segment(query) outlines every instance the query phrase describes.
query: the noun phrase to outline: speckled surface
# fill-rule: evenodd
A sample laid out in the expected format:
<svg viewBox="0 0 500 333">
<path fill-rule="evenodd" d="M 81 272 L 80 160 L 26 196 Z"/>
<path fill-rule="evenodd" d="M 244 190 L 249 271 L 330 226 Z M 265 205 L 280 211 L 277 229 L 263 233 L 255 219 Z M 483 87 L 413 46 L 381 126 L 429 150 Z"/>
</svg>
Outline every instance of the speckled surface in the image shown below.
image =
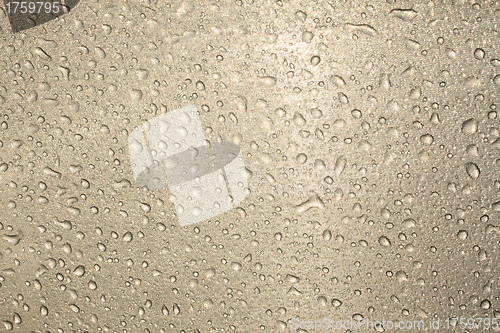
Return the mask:
<svg viewBox="0 0 500 333">
<path fill-rule="evenodd" d="M 325 331 L 309 326 L 305 321 L 340 320 L 430 321 L 440 319 L 440 331 L 460 330 L 460 323 L 449 317 L 476 318 L 476 329 L 483 331 L 487 317 L 494 332 L 493 319 L 500 321 L 499 266 L 500 207 L 499 110 L 500 72 L 499 1 L 348 1 L 80 1 L 70 12 L 44 24 L 13 34 L 4 6 L 0 12 L 0 330 L 19 332 L 306 332 Z M 181 228 L 168 189 L 150 190 L 137 188 L 132 172 L 127 138 L 133 129 L 156 116 L 191 104 L 197 108 L 207 141 L 234 143 L 240 147 L 248 175 L 249 193 L 239 206 L 207 220 Z M 389 324 L 374 329 L 390 331 Z"/>
</svg>

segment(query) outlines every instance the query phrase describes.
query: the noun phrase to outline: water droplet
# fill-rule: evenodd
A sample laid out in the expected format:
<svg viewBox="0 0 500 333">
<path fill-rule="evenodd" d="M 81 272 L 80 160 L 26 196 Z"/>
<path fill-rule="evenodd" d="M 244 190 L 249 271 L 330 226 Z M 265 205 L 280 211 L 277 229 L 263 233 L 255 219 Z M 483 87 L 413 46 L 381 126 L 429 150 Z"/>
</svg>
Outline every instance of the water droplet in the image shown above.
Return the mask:
<svg viewBox="0 0 500 333">
<path fill-rule="evenodd" d="M 376 36 L 378 33 L 378 31 L 373 27 L 369 25 L 365 24 L 354 24 L 348 23 L 345 25 L 353 30 L 353 31 L 365 34 L 366 35 L 372 37 Z"/>
<path fill-rule="evenodd" d="M 474 57 L 478 60 L 483 60 L 485 57 L 485 52 L 484 50 L 480 48 L 476 48 L 474 52 Z"/>
<path fill-rule="evenodd" d="M 322 236 L 325 241 L 327 241 L 331 240 L 332 236 L 331 230 L 327 229 L 323 232 Z"/>
<path fill-rule="evenodd" d="M 334 173 L 338 176 L 340 176 L 343 172 L 345 169 L 347 162 L 346 158 L 342 155 L 343 156 L 339 156 L 336 160 L 334 168 Z"/>
<path fill-rule="evenodd" d="M 302 22 L 306 22 L 305 21 L 307 17 L 307 14 L 304 12 L 300 10 L 295 13 L 296 18 Z"/>
<path fill-rule="evenodd" d="M 310 43 L 314 37 L 314 34 L 310 31 L 304 31 L 301 37 L 303 42 Z"/>
<path fill-rule="evenodd" d="M 315 193 L 314 193 L 305 201 L 298 205 L 296 207 L 298 213 L 303 213 L 309 210 L 314 208 L 319 209 L 324 209 L 325 205 L 319 196 Z"/>
<path fill-rule="evenodd" d="M 480 175 L 480 170 L 478 166 L 475 163 L 469 162 L 465 164 L 465 167 L 466 171 L 470 178 L 475 179 L 477 179 Z"/>
<path fill-rule="evenodd" d="M 395 273 L 395 277 L 398 281 L 399 282 L 403 282 L 408 280 L 408 276 L 407 276 L 406 272 L 402 271 L 398 271 Z"/>
<path fill-rule="evenodd" d="M 133 240 L 133 236 L 131 232 L 129 231 L 128 231 L 122 236 L 122 240 L 127 243 L 131 242 Z"/>
<path fill-rule="evenodd" d="M 478 129 L 478 125 L 477 121 L 473 118 L 470 118 L 462 123 L 462 125 L 461 129 L 463 133 L 471 135 L 476 133 Z"/>
<path fill-rule="evenodd" d="M 340 307 L 342 304 L 342 302 L 338 299 L 332 299 L 331 303 L 332 305 L 332 306 L 336 307 Z"/>
<path fill-rule="evenodd" d="M 265 76 L 260 78 L 261 83 L 266 86 L 269 87 L 273 86 L 277 84 L 277 78 L 272 76 Z"/>
<path fill-rule="evenodd" d="M 303 154 L 305 153 L 301 153 L 296 156 L 296 160 L 299 164 L 303 164 L 306 163 L 307 159 L 307 155 Z"/>
<path fill-rule="evenodd" d="M 457 237 L 461 240 L 466 240 L 468 236 L 468 232 L 465 230 L 461 230 L 457 233 Z"/>
<path fill-rule="evenodd" d="M 483 300 L 480 304 L 481 309 L 487 310 L 491 308 L 491 303 L 488 299 L 484 299 L 486 300 Z"/>
<path fill-rule="evenodd" d="M 81 277 L 85 274 L 85 270 L 86 271 L 84 266 L 82 265 L 77 266 L 74 270 L 73 273 L 73 274 L 77 275 L 75 276 Z"/>
<path fill-rule="evenodd" d="M 421 144 L 422 143 L 426 145 L 431 145 L 434 141 L 434 137 L 432 135 L 428 134 L 425 134 L 420 137 Z"/>
<path fill-rule="evenodd" d="M 398 18 L 406 22 L 413 20 L 416 17 L 417 13 L 415 10 L 411 9 L 392 9 L 389 14 L 394 17 Z"/>
<path fill-rule="evenodd" d="M 379 244 L 385 247 L 391 246 L 391 243 L 389 239 L 385 236 L 380 236 L 378 240 Z"/>
<path fill-rule="evenodd" d="M 201 81 L 197 81 L 196 86 L 198 90 L 205 90 L 205 84 Z"/>
<path fill-rule="evenodd" d="M 319 305 L 324 306 L 325 306 L 329 303 L 328 302 L 325 296 L 319 296 L 317 299 Z"/>
<path fill-rule="evenodd" d="M 310 61 L 311 63 L 311 65 L 316 66 L 321 62 L 321 58 L 318 56 L 313 56 Z"/>
</svg>

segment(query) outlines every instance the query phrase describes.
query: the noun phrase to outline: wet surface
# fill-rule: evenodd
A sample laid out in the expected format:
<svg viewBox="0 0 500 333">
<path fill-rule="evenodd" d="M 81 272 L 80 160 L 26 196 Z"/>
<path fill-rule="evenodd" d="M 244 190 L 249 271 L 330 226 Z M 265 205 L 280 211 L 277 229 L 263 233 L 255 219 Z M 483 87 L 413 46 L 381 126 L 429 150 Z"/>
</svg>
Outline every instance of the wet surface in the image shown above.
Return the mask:
<svg viewBox="0 0 500 333">
<path fill-rule="evenodd" d="M 493 322 L 500 319 L 498 243 L 500 235 L 500 125 L 499 121 L 500 55 L 498 30 L 500 10 L 498 1 L 441 3 L 435 2 L 347 2 L 318 1 L 300 3 L 280 1 L 80 2 L 68 13 L 28 29 L 12 27 L 5 4 L 0 13 L 0 331 L 71 332 L 257 332 L 321 331 L 307 325 L 306 321 L 343 320 L 440 321 L 440 330 L 480 330 L 499 331 Z M 218 215 L 182 227 L 171 191 L 158 169 L 159 186 L 144 189 L 135 180 L 129 138 L 133 130 L 156 117 L 190 105 L 196 106 L 205 141 L 216 146 L 226 142 L 238 148 L 244 163 L 248 189 L 243 200 Z M 388 323 L 373 328 L 378 331 L 391 330 Z M 466 318 L 466 327 L 450 317 Z"/>
</svg>

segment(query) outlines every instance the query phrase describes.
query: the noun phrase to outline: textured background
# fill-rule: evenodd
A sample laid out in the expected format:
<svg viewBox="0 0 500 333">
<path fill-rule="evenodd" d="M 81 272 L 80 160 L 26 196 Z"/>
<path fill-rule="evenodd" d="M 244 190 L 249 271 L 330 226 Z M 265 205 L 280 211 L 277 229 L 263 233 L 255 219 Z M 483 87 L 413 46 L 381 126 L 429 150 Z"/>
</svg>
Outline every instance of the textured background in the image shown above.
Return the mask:
<svg viewBox="0 0 500 333">
<path fill-rule="evenodd" d="M 312 320 L 331 319 L 410 320 L 457 317 L 500 318 L 499 269 L 500 202 L 499 115 L 500 68 L 499 1 L 241 1 L 81 1 L 68 15 L 13 35 L 3 8 L 0 14 L 0 331 L 73 332 L 264 332 L 293 331 L 289 319 Z M 197 106 L 209 140 L 235 142 L 241 147 L 246 165 L 252 175 L 248 182 L 251 192 L 240 206 L 215 218 L 187 227 L 180 227 L 167 191 L 146 191 L 134 186 L 126 138 L 135 127 L 161 113 L 191 104 Z"/>
</svg>

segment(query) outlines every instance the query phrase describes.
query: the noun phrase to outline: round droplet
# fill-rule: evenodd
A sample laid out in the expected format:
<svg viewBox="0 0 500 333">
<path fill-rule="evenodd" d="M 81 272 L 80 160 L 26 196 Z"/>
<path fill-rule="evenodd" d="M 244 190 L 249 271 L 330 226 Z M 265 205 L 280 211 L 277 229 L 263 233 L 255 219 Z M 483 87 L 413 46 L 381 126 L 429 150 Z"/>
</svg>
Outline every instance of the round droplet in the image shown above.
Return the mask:
<svg viewBox="0 0 500 333">
<path fill-rule="evenodd" d="M 79 277 L 83 276 L 85 273 L 85 267 L 82 265 L 80 265 L 74 269 L 73 274 L 74 274 Z"/>
<path fill-rule="evenodd" d="M 296 161 L 300 164 L 304 164 L 307 160 L 307 155 L 303 154 L 305 153 L 301 153 L 296 156 Z"/>
<path fill-rule="evenodd" d="M 321 62 L 321 58 L 320 57 L 315 55 L 315 56 L 312 57 L 310 61 L 311 63 L 311 65 L 315 66 L 319 64 Z"/>
<path fill-rule="evenodd" d="M 396 279 L 400 282 L 403 282 L 408 280 L 408 276 L 407 276 L 406 272 L 402 271 L 398 271 L 398 273 L 397 271 L 395 275 Z"/>
<path fill-rule="evenodd" d="M 231 264 L 231 268 L 236 271 L 238 271 L 242 269 L 242 265 L 240 263 L 236 262 L 232 262 Z"/>
<path fill-rule="evenodd" d="M 411 219 L 406 219 L 403 221 L 403 225 L 407 228 L 411 228 L 416 226 L 416 221 L 414 219 L 410 218 Z"/>
<path fill-rule="evenodd" d="M 296 12 L 295 15 L 297 19 L 303 22 L 306 20 L 307 16 L 308 15 L 304 12 L 299 10 L 299 11 Z"/>
<path fill-rule="evenodd" d="M 325 296 L 319 296 L 318 299 L 317 298 L 319 304 L 323 306 L 327 305 L 327 300 Z"/>
<path fill-rule="evenodd" d="M 212 300 L 210 299 L 205 299 L 202 304 L 204 304 L 202 305 L 206 308 L 211 308 L 213 305 L 214 304 Z"/>
<path fill-rule="evenodd" d="M 381 236 L 378 241 L 380 245 L 381 245 L 385 247 L 391 246 L 391 243 L 389 239 L 385 236 Z"/>
<path fill-rule="evenodd" d="M 474 52 L 474 57 L 479 60 L 481 60 L 485 58 L 485 52 L 484 50 L 480 48 L 476 48 Z"/>
<path fill-rule="evenodd" d="M 428 134 L 425 134 L 420 137 L 421 144 L 422 143 L 426 145 L 431 145 L 434 141 L 434 137 L 432 135 Z"/>
<path fill-rule="evenodd" d="M 333 305 L 331 306 L 338 307 L 342 305 L 342 302 L 338 299 L 333 299 L 331 303 Z"/>
<path fill-rule="evenodd" d="M 302 40 L 307 43 L 312 42 L 310 41 L 314 38 L 314 34 L 312 32 L 308 31 L 304 31 L 302 34 Z"/>
<path fill-rule="evenodd" d="M 6 330 L 8 331 L 12 331 L 14 327 L 13 323 L 9 321 L 4 321 L 3 323 Z"/>
<path fill-rule="evenodd" d="M 205 84 L 201 81 L 197 81 L 196 86 L 197 89 L 200 90 L 205 90 Z"/>
<path fill-rule="evenodd" d="M 362 117 L 362 113 L 361 111 L 357 109 L 353 109 L 351 112 L 351 114 L 354 118 L 358 119 Z"/>
<path fill-rule="evenodd" d="M 314 119 L 318 119 L 322 117 L 323 115 L 323 113 L 321 109 L 317 108 L 314 108 L 310 110 L 311 114 L 311 115 Z"/>
<path fill-rule="evenodd" d="M 133 236 L 131 232 L 127 232 L 123 235 L 122 239 L 124 239 L 122 240 L 128 243 L 132 241 L 133 240 Z"/>
<path fill-rule="evenodd" d="M 480 307 L 485 310 L 490 309 L 491 305 L 491 302 L 487 299 L 484 300 L 480 303 Z"/>
</svg>

